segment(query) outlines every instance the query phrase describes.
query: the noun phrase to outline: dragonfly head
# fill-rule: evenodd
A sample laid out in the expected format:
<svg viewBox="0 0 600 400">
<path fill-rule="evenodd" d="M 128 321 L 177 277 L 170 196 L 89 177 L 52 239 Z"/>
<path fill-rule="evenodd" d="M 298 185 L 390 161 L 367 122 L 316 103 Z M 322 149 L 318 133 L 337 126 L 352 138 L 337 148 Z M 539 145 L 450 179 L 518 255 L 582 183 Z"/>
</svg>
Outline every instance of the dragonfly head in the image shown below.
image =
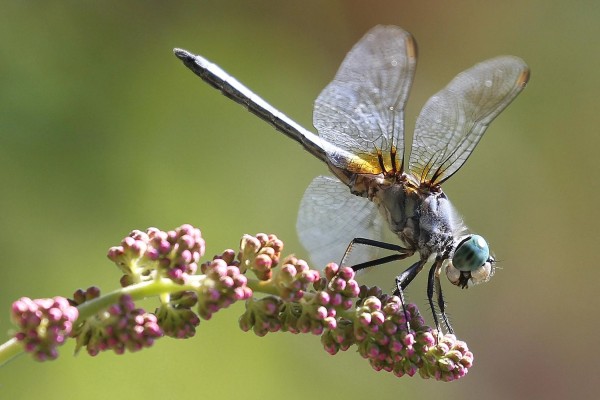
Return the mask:
<svg viewBox="0 0 600 400">
<path fill-rule="evenodd" d="M 456 248 L 453 257 L 446 266 L 446 274 L 451 283 L 460 287 L 465 288 L 488 281 L 494 273 L 494 268 L 495 260 L 490 254 L 489 248 L 484 238 L 478 235 L 470 235 L 463 239 Z"/>
</svg>

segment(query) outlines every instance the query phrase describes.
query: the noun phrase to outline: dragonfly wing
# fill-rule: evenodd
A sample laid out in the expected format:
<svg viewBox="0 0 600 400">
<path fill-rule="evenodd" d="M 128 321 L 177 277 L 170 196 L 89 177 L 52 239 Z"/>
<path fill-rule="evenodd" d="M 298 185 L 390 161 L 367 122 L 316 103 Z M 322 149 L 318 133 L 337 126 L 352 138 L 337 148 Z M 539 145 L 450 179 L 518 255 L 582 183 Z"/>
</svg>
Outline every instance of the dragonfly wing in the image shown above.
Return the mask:
<svg viewBox="0 0 600 400">
<path fill-rule="evenodd" d="M 318 176 L 311 183 L 306 190 L 300 205 L 297 224 L 297 229 L 301 243 L 307 250 L 315 267 L 322 268 L 329 262 L 339 262 L 350 242 L 356 237 L 363 237 L 376 240 L 381 240 L 383 225 L 383 221 L 373 203 L 367 199 L 350 194 L 348 187 L 337 179 L 330 177 Z M 375 258 L 377 249 L 369 246 L 355 246 L 352 252 L 352 260 L 365 261 Z"/>
<path fill-rule="evenodd" d="M 330 162 L 337 167 L 349 170 L 356 173 L 382 173 L 377 151 L 381 149 L 385 168 L 391 170 L 394 165 L 401 169 L 404 146 L 404 108 L 412 82 L 416 65 L 416 45 L 411 35 L 398 27 L 390 26 L 377 26 L 369 31 L 349 52 L 342 63 L 333 81 L 324 89 L 315 102 L 313 122 L 321 137 L 345 151 L 352 158 L 342 157 L 339 153 L 328 154 Z"/>
<path fill-rule="evenodd" d="M 511 56 L 502 56 L 482 62 L 456 76 L 448 86 L 429 99 L 417 119 L 414 140 L 409 163 L 409 170 L 422 181 L 434 184 L 440 184 L 454 174 L 464 163 L 470 155 L 491 122 L 524 88 L 529 78 L 529 69 L 522 59 Z"/>
</svg>

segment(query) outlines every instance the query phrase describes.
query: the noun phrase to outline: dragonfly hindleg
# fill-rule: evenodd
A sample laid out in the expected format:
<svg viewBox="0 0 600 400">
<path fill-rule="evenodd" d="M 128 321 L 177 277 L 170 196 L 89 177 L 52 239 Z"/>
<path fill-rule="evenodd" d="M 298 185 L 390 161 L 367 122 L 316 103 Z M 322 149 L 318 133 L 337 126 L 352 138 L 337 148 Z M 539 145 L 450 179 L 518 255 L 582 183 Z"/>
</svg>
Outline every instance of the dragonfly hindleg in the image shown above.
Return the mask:
<svg viewBox="0 0 600 400">
<path fill-rule="evenodd" d="M 383 257 L 353 265 L 351 267 L 355 272 L 367 268 L 388 263 L 406 258 L 414 254 L 414 250 L 407 249 L 401 246 L 385 242 L 364 238 L 354 238 L 348 246 L 340 262 L 340 265 L 344 265 L 355 245 L 363 245 L 375 247 L 396 252 L 398 253 Z"/>
</svg>

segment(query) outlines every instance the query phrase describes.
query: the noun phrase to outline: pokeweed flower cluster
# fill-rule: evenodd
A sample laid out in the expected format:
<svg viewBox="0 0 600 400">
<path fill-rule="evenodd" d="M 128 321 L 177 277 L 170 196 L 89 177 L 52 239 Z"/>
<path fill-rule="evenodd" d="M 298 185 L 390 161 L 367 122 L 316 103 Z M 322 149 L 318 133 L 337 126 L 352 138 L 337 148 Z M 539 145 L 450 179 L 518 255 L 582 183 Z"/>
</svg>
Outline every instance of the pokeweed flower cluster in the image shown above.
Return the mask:
<svg viewBox="0 0 600 400">
<path fill-rule="evenodd" d="M 449 381 L 463 377 L 472 365 L 473 356 L 465 344 L 450 334 L 442 335 L 425 324 L 415 304 L 403 304 L 400 298 L 383 294 L 381 290 L 358 285 L 352 269 L 331 263 L 322 271 L 311 269 L 305 261 L 292 256 L 282 257 L 283 242 L 274 235 L 259 234 L 243 236 L 238 250 L 227 250 L 200 264 L 206 249 L 200 230 L 189 225 L 183 225 L 167 232 L 154 228 L 133 231 L 116 246 L 109 249 L 108 257 L 121 270 L 120 288 L 104 295 L 95 287 L 76 291 L 72 298 L 32 299 L 24 297 L 14 302 L 12 308 L 12 319 L 17 328 L 13 339 L 0 346 L 0 364 L 23 350 L 39 361 L 52 360 L 58 356 L 58 347 L 72 337 L 76 342 L 76 351 L 84 350 L 93 357 L 108 349 L 118 354 L 136 351 L 152 345 L 156 339 L 167 336 L 178 339 L 193 338 L 201 320 L 210 320 L 213 314 L 239 301 L 245 302 L 245 311 L 239 318 L 240 329 L 264 336 L 271 332 L 309 333 L 320 336 L 325 351 L 332 355 L 353 348 L 377 371 L 388 371 L 399 377 L 407 375 Z M 149 311 L 137 307 L 135 301 L 152 297 L 159 301 L 156 309 Z"/>
</svg>

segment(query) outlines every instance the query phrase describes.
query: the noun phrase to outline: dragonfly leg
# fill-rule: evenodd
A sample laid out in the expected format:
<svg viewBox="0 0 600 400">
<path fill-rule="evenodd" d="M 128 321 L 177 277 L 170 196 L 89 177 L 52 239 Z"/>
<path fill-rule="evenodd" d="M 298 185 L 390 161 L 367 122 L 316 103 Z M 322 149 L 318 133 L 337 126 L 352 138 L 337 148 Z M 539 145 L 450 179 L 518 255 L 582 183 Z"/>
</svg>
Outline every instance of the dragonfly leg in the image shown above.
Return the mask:
<svg viewBox="0 0 600 400">
<path fill-rule="evenodd" d="M 364 238 L 354 238 L 349 245 L 345 253 L 349 253 L 354 244 L 362 244 L 381 248 L 398 252 L 409 252 L 410 250 L 405 248 L 401 246 L 390 243 L 375 240 Z"/>
<path fill-rule="evenodd" d="M 439 272 L 441 268 L 443 260 L 441 259 L 437 259 L 430 269 L 428 276 L 428 282 L 427 291 L 428 301 L 432 312 L 435 325 L 438 332 L 438 338 L 442 332 L 434 304 L 433 296 L 435 291 L 437 305 L 444 324 L 447 328 L 449 333 L 454 333 L 453 329 L 450 324 L 449 320 L 445 311 L 445 303 L 442 292 L 441 283 L 439 277 Z"/>
<path fill-rule="evenodd" d="M 404 293 L 403 291 L 419 272 L 421 271 L 427 260 L 423 259 L 418 261 L 405 270 L 403 273 L 396 277 L 395 281 L 396 283 L 396 288 L 392 294 L 399 297 L 401 302 L 406 323 L 406 329 L 408 333 L 410 331 L 409 316 L 405 306 Z"/>
<path fill-rule="evenodd" d="M 394 251 L 405 256 L 400 256 L 396 254 L 392 256 L 384 257 L 358 264 L 352 268 L 355 272 L 365 268 L 372 267 L 376 265 L 380 265 L 405 258 L 413 254 L 415 252 L 398 245 L 365 238 L 354 238 L 347 247 L 341 260 L 339 265 L 344 265 L 355 245 L 360 244 L 367 246 L 377 247 L 381 249 Z"/>
<path fill-rule="evenodd" d="M 351 267 L 355 272 L 374 266 L 386 264 L 394 261 L 401 260 L 412 255 L 408 253 L 400 253 L 398 254 L 394 254 L 365 262 L 353 265 Z"/>
<path fill-rule="evenodd" d="M 344 265 L 354 246 L 358 244 L 376 247 L 396 252 L 399 253 L 388 256 L 368 261 L 351 266 L 351 267 L 355 272 L 369 267 L 380 265 L 403 259 L 412 255 L 414 251 L 395 244 L 388 243 L 365 238 L 354 238 L 348 246 L 340 262 L 340 265 Z"/>
<path fill-rule="evenodd" d="M 365 238 L 354 238 L 348 246 L 339 265 L 343 265 L 351 252 L 354 246 L 358 244 L 376 247 L 396 252 L 398 254 L 394 254 L 354 265 L 350 267 L 356 272 L 370 267 L 384 264 L 410 257 L 414 254 L 414 250 L 408 249 L 398 245 Z M 394 290 L 394 295 L 397 295 L 400 299 L 406 323 L 406 327 L 407 333 L 410 329 L 408 313 L 405 306 L 403 290 L 414 278 L 422 268 L 426 260 L 423 260 L 416 263 L 405 271 L 401 275 L 396 278 L 396 290 Z"/>
<path fill-rule="evenodd" d="M 442 290 L 439 275 L 439 273 L 435 273 L 435 285 L 437 297 L 437 301 L 440 312 L 442 319 L 448 330 L 448 333 L 453 334 L 455 333 L 450 323 L 447 315 L 445 309 L 446 304 L 442 294 Z"/>
<path fill-rule="evenodd" d="M 397 295 L 400 300 L 402 308 L 405 321 L 405 326 L 407 334 L 409 331 L 410 333 L 410 318 L 408 312 L 406 308 L 406 304 L 404 296 L 404 292 L 400 286 L 399 285 L 395 291 L 394 290 L 394 294 L 396 297 Z"/>
<path fill-rule="evenodd" d="M 425 264 L 427 260 L 425 259 L 421 259 L 412 265 L 399 275 L 395 279 L 396 284 L 396 288 L 393 294 L 397 295 L 404 290 L 422 269 Z"/>
</svg>

